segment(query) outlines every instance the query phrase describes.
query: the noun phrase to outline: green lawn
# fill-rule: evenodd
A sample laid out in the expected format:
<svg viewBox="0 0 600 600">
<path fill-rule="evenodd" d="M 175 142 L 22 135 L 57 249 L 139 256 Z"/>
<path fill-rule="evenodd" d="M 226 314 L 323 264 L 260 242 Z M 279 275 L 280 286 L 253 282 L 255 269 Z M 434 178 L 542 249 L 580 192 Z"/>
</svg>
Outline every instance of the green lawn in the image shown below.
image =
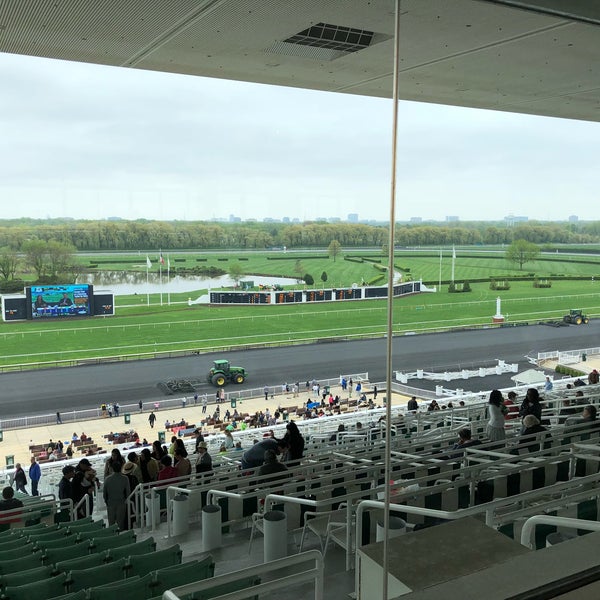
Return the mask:
<svg viewBox="0 0 600 600">
<path fill-rule="evenodd" d="M 215 350 L 250 344 L 273 342 L 285 343 L 310 339 L 383 334 L 385 330 L 386 305 L 384 300 L 351 301 L 295 306 L 286 305 L 241 307 L 212 307 L 204 305 L 187 305 L 188 294 L 176 304 L 159 306 L 156 293 L 148 306 L 135 296 L 135 304 L 127 305 L 128 297 L 117 297 L 117 315 L 110 317 L 69 321 L 4 323 L 0 330 L 3 352 L 0 362 L 2 366 L 21 364 L 174 351 Z M 474 284 L 472 293 L 449 294 L 444 286 L 441 293 L 423 294 L 397 299 L 394 303 L 394 331 L 399 334 L 414 331 L 442 330 L 457 326 L 489 324 L 496 309 L 496 297 L 502 297 L 502 310 L 510 322 L 558 319 L 571 308 L 581 308 L 594 317 L 600 314 L 600 297 L 597 290 L 600 282 L 556 282 L 551 289 L 533 289 L 531 282 L 514 282 L 510 291 L 496 292 L 489 290 L 488 284 Z"/>
</svg>

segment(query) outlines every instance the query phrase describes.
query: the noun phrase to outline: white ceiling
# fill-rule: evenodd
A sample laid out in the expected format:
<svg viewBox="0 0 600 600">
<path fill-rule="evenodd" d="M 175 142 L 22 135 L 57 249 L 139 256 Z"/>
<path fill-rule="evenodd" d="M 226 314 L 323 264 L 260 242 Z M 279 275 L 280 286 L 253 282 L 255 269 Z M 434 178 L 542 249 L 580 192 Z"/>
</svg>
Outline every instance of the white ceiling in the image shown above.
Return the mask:
<svg viewBox="0 0 600 600">
<path fill-rule="evenodd" d="M 373 96 L 392 97 L 394 1 L 388 0 L 1 0 L 0 5 L 0 51 L 69 60 Z M 536 2 L 469 0 L 403 0 L 401 6 L 401 52 L 400 95 L 403 99 L 588 120 L 600 121 L 600 8 L 585 0 L 540 0 Z M 285 39 L 320 22 L 374 32 L 373 43 L 367 48 L 331 59 L 320 49 L 282 43 Z M 535 11 L 521 9 L 535 4 Z"/>
</svg>

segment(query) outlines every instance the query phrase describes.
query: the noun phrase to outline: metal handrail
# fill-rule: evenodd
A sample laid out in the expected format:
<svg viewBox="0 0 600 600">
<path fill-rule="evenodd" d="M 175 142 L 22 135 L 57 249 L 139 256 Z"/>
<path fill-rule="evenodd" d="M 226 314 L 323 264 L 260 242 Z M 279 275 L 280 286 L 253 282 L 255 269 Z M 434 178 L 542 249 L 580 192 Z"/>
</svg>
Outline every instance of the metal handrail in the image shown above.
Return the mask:
<svg viewBox="0 0 600 600">
<path fill-rule="evenodd" d="M 600 531 L 600 522 L 580 519 L 553 516 L 549 515 L 536 515 L 527 519 L 522 529 L 520 543 L 525 546 L 531 549 L 535 549 L 533 539 L 536 526 L 541 524 L 576 529 L 583 529 L 591 531 Z"/>
<path fill-rule="evenodd" d="M 269 581 L 261 584 L 215 597 L 221 600 L 240 600 L 251 597 L 262 596 L 263 593 L 287 589 L 292 585 L 314 580 L 315 587 L 314 600 L 323 600 L 324 564 L 322 554 L 316 550 L 310 550 L 298 554 L 257 565 L 241 570 L 214 577 L 198 582 L 174 588 L 163 593 L 162 600 L 178 600 L 185 595 L 197 592 L 210 590 L 229 583 L 260 575 L 268 575 L 280 570 L 289 571 L 291 567 L 309 562 L 313 564 L 311 568 L 299 572 L 295 574 L 273 579 L 269 575 Z"/>
</svg>

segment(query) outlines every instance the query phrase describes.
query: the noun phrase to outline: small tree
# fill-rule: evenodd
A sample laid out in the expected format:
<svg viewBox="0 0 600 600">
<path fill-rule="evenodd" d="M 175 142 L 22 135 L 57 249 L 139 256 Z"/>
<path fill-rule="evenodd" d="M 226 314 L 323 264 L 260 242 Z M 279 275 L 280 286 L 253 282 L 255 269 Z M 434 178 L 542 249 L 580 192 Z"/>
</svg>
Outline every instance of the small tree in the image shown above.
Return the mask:
<svg viewBox="0 0 600 600">
<path fill-rule="evenodd" d="M 327 251 L 330 258 L 334 258 L 333 259 L 335 263 L 336 258 L 341 252 L 341 245 L 338 241 L 334 239 L 330 243 Z"/>
<path fill-rule="evenodd" d="M 19 257 L 17 252 L 8 247 L 0 248 L 0 276 L 6 280 L 14 279 L 19 263 Z"/>
<path fill-rule="evenodd" d="M 326 272 L 324 271 L 323 271 L 320 278 L 323 283 L 324 283 L 328 280 L 328 276 Z"/>
<path fill-rule="evenodd" d="M 305 271 L 305 267 L 299 259 L 295 261 L 294 271 L 296 274 L 298 279 L 302 279 Z"/>
<path fill-rule="evenodd" d="M 519 264 L 519 269 L 522 270 L 523 264 L 535 260 L 539 255 L 540 251 L 537 245 L 522 239 L 514 241 L 506 250 L 506 259 L 511 262 Z"/>
<path fill-rule="evenodd" d="M 239 263 L 234 262 L 230 264 L 229 263 L 228 274 L 235 283 L 236 287 L 239 286 L 239 283 L 244 274 L 242 267 Z"/>
<path fill-rule="evenodd" d="M 308 273 L 305 273 L 303 277 L 304 280 L 307 285 L 312 285 L 314 284 L 314 280 L 313 276 Z"/>
</svg>

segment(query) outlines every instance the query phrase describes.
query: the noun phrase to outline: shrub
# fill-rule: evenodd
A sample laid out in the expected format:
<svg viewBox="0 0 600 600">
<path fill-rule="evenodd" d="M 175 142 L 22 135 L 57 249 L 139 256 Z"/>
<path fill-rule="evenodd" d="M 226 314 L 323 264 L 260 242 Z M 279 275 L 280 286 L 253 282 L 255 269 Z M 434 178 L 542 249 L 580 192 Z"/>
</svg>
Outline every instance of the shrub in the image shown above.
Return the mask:
<svg viewBox="0 0 600 600">
<path fill-rule="evenodd" d="M 308 285 L 312 285 L 314 284 L 314 280 L 313 276 L 307 273 L 303 276 L 304 282 Z"/>
<path fill-rule="evenodd" d="M 510 284 L 508 281 L 504 280 L 498 280 L 492 279 L 490 283 L 489 288 L 491 290 L 510 290 Z"/>
<path fill-rule="evenodd" d="M 558 364 L 555 368 L 555 372 L 564 375 L 572 377 L 580 377 L 588 375 L 585 372 L 566 366 Z"/>
<path fill-rule="evenodd" d="M 536 278 L 533 282 L 533 287 L 536 288 L 550 288 L 552 284 L 550 280 L 548 279 L 540 279 Z"/>
<path fill-rule="evenodd" d="M 469 282 L 464 282 L 462 283 L 451 283 L 448 287 L 448 293 L 456 293 L 471 292 L 472 290 Z"/>
<path fill-rule="evenodd" d="M 8 294 L 15 293 L 23 293 L 25 288 L 26 284 L 23 280 L 19 279 L 13 279 L 11 280 L 4 280 L 0 281 L 0 293 Z"/>
</svg>

